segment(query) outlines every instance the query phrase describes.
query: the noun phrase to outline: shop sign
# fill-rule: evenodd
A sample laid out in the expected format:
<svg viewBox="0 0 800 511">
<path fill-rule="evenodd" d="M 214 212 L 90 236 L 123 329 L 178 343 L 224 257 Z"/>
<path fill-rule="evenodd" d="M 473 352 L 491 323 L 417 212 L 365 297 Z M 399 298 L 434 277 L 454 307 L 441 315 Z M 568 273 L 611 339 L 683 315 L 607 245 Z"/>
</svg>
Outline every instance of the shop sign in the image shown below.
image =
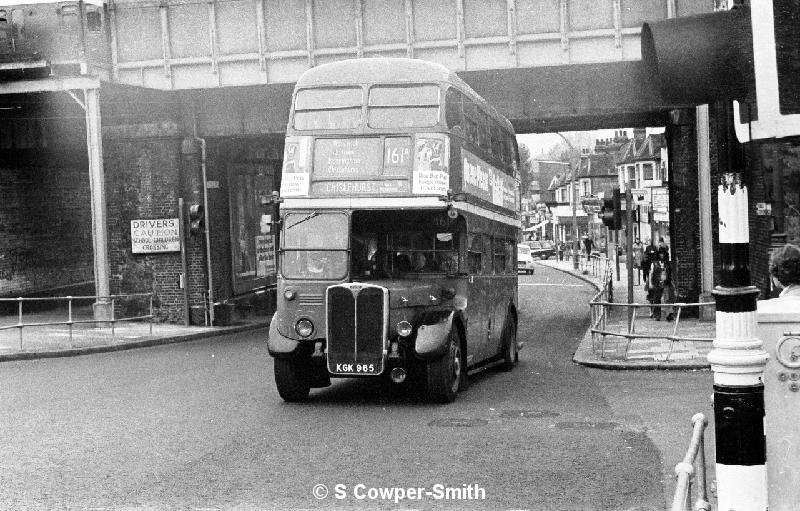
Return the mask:
<svg viewBox="0 0 800 511">
<path fill-rule="evenodd" d="M 665 188 L 653 188 L 652 191 L 652 206 L 653 210 L 659 212 L 664 213 L 668 213 L 669 209 L 669 203 L 668 190 Z"/>
</svg>

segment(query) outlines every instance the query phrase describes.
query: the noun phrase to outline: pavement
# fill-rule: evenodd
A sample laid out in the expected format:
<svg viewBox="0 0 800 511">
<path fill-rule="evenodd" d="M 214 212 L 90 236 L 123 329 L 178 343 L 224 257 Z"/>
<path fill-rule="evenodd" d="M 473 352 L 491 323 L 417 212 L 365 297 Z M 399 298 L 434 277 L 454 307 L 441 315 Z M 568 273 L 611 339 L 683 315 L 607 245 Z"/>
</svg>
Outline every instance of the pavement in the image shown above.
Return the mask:
<svg viewBox="0 0 800 511">
<path fill-rule="evenodd" d="M 265 328 L 264 334 L 266 339 L 269 318 L 263 315 L 235 313 L 229 326 L 187 326 L 160 322 L 136 321 L 117 322 L 113 327 L 82 323 L 68 324 L 54 324 L 35 326 L 15 327 L 20 323 L 17 314 L 0 316 L 0 361 L 73 356 L 182 342 L 261 328 Z M 62 307 L 47 310 L 23 313 L 23 324 L 62 323 L 68 320 L 68 310 L 66 304 Z M 93 320 L 91 306 L 73 307 L 72 321 Z"/>
<path fill-rule="evenodd" d="M 591 326 L 587 331 L 573 357 L 573 362 L 590 367 L 609 369 L 705 369 L 710 367 L 706 356 L 711 349 L 711 341 L 715 335 L 715 322 L 699 320 L 696 307 L 683 309 L 679 318 L 665 321 L 670 308 L 663 308 L 660 322 L 650 318 L 644 287 L 639 276 L 635 274 L 631 303 L 639 304 L 633 323 L 633 332 L 647 337 L 628 340 L 622 336 L 593 334 Z M 536 261 L 540 264 L 568 273 L 591 284 L 599 291 L 602 286 L 602 271 L 599 265 L 589 266 L 584 263 L 576 270 L 572 261 L 559 261 L 553 259 Z M 628 307 L 610 306 L 607 310 L 606 326 L 597 330 L 622 334 L 628 332 Z M 627 272 L 623 256 L 617 275 L 616 264 L 612 264 L 613 302 L 617 304 L 628 303 L 628 291 Z"/>
</svg>

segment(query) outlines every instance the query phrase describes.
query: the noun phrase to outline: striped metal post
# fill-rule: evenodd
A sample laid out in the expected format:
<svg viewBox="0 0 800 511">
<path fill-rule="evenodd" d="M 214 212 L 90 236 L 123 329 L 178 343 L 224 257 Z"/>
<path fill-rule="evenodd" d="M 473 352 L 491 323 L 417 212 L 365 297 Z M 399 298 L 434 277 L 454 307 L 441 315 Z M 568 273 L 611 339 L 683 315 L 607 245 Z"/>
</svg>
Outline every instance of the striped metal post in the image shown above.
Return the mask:
<svg viewBox="0 0 800 511">
<path fill-rule="evenodd" d="M 718 495 L 718 509 L 722 511 L 766 511 L 767 504 L 766 445 L 764 427 L 764 369 L 768 356 L 757 336 L 757 323 L 756 316 L 758 289 L 750 284 L 749 245 L 748 192 L 740 173 L 726 173 L 718 189 L 719 237 L 721 264 L 720 284 L 713 291 L 716 301 L 716 336 L 708 359 L 714 374 L 714 407 L 716 442 L 716 471 Z"/>
</svg>

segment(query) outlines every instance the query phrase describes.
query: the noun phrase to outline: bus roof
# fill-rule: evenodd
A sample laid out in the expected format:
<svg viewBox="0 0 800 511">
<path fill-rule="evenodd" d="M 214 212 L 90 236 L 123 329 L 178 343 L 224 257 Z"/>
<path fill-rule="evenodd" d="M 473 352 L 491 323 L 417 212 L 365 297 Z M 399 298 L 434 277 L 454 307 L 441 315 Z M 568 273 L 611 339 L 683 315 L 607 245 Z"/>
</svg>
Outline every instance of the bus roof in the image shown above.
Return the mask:
<svg viewBox="0 0 800 511">
<path fill-rule="evenodd" d="M 419 59 L 378 57 L 373 58 L 348 59 L 324 64 L 310 69 L 301 75 L 296 84 L 296 89 L 314 87 L 344 85 L 349 84 L 443 82 L 454 84 L 457 88 L 477 101 L 508 129 L 513 130 L 510 122 L 490 105 L 454 72 L 440 64 Z"/>
</svg>

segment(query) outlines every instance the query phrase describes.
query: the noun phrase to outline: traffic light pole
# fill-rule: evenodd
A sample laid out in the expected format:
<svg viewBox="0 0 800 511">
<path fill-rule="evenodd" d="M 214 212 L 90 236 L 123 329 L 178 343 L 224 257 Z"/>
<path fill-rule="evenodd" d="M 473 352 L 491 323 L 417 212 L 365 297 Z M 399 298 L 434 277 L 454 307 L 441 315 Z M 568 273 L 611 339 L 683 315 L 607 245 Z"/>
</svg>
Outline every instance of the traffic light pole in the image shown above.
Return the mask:
<svg viewBox="0 0 800 511">
<path fill-rule="evenodd" d="M 633 230 L 632 211 L 632 192 L 630 187 L 626 187 L 625 197 L 626 203 L 626 259 L 627 281 L 628 294 L 627 299 L 627 303 L 634 303 L 633 292 L 633 276 L 632 253 L 633 249 L 632 234 Z M 628 306 L 628 321 L 629 331 L 631 331 L 634 309 Z"/>
</svg>

